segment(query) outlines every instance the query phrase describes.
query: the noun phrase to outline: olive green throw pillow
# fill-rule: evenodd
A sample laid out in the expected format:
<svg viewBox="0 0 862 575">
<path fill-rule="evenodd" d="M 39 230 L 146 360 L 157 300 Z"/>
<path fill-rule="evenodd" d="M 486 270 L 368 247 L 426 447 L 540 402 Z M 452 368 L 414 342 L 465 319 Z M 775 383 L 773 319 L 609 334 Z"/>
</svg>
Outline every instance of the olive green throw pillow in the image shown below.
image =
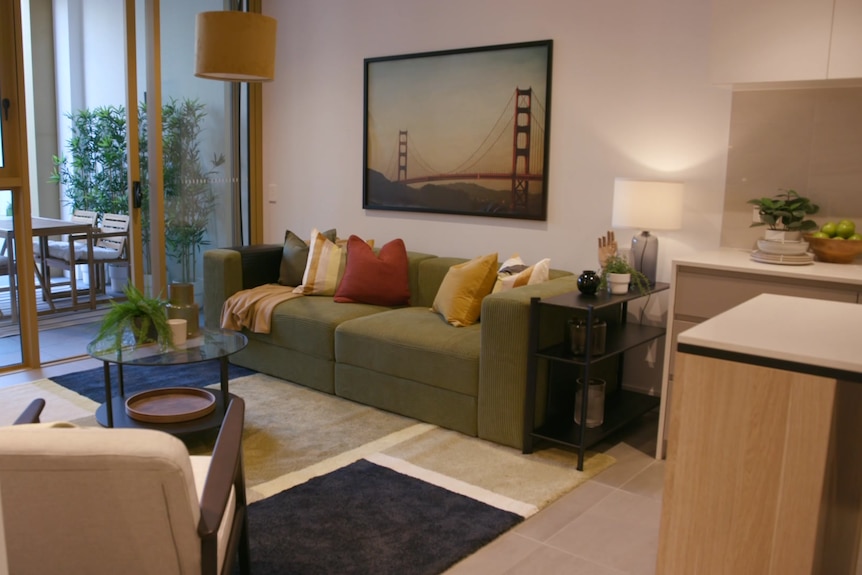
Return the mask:
<svg viewBox="0 0 862 575">
<path fill-rule="evenodd" d="M 286 230 L 278 283 L 282 285 L 294 287 L 301 285 L 306 268 L 309 251 L 309 246 L 307 242 L 289 230 Z M 321 233 L 323 236 L 333 242 L 336 240 L 336 229 L 331 229 Z"/>
</svg>

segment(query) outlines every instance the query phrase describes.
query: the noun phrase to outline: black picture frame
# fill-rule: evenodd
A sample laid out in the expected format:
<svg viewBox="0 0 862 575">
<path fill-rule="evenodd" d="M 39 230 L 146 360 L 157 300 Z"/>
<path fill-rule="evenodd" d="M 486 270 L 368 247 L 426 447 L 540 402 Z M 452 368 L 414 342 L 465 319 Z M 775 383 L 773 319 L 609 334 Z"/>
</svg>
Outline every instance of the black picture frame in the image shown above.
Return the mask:
<svg viewBox="0 0 862 575">
<path fill-rule="evenodd" d="M 552 40 L 536 41 L 364 59 L 363 209 L 423 212 L 537 220 L 547 220 L 547 184 L 550 131 Z"/>
</svg>

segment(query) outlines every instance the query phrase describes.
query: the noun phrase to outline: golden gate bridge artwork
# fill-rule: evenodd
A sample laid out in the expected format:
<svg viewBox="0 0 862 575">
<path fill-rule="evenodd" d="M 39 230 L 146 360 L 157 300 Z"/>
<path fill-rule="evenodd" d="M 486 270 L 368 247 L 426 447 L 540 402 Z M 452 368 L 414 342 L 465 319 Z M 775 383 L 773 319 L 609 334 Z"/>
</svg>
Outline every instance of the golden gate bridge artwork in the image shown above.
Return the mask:
<svg viewBox="0 0 862 575">
<path fill-rule="evenodd" d="M 481 102 L 481 115 L 477 112 L 456 122 L 457 106 L 474 102 L 454 96 L 444 104 L 429 114 L 426 110 L 417 115 L 434 117 L 431 121 L 419 121 L 408 115 L 382 122 L 375 121 L 374 109 L 366 110 L 366 150 L 364 208 L 477 215 L 542 220 L 546 219 L 547 122 L 549 111 L 541 96 L 547 94 L 546 78 L 538 91 L 532 85 L 516 86 L 507 94 L 495 85 L 498 105 L 492 108 L 486 96 Z M 549 65 L 550 46 L 540 43 L 547 51 L 545 65 Z M 438 85 L 429 91 L 444 92 Z M 391 108 L 381 106 L 384 114 Z M 470 126 L 461 131 L 463 123 Z"/>
</svg>

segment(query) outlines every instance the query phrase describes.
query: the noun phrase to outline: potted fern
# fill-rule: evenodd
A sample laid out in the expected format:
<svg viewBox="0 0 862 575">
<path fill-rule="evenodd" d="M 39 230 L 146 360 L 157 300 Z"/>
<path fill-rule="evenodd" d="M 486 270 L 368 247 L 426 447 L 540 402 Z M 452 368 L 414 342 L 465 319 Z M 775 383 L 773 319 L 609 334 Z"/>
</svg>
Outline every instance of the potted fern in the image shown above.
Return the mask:
<svg viewBox="0 0 862 575">
<path fill-rule="evenodd" d="M 118 351 L 124 347 L 124 337 L 129 333 L 134 339 L 135 345 L 158 342 L 164 348 L 173 347 L 173 339 L 166 312 L 167 302 L 160 299 L 146 296 L 132 284 L 128 284 L 124 291 L 125 301 L 112 300 L 110 309 L 103 319 L 99 332 L 92 345 L 97 346 L 101 343 L 104 347 L 100 347 L 100 351 Z"/>
<path fill-rule="evenodd" d="M 626 258 L 618 255 L 613 255 L 608 257 L 602 270 L 600 282 L 600 289 L 605 289 L 609 290 L 611 294 L 624 294 L 628 292 L 630 284 L 638 290 L 640 294 L 645 295 L 649 290 L 649 280 L 643 273 L 637 270 L 630 264 Z"/>
</svg>

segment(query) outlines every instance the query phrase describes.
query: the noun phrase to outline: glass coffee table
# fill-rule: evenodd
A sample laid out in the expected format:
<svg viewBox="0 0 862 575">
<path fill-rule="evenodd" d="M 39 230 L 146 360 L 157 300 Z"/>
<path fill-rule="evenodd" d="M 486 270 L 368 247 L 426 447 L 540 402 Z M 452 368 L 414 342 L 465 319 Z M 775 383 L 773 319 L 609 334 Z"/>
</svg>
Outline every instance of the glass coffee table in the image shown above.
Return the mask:
<svg viewBox="0 0 862 575">
<path fill-rule="evenodd" d="M 218 428 L 221 424 L 230 395 L 228 381 L 228 357 L 246 347 L 248 341 L 245 335 L 231 330 L 201 329 L 199 335 L 174 348 L 162 349 L 156 343 L 110 350 L 104 349 L 104 343 L 91 342 L 87 347 L 88 355 L 104 363 L 105 401 L 96 411 L 96 418 L 99 424 L 105 427 L 125 427 L 154 428 L 176 435 L 185 435 Z M 178 387 L 148 390 L 126 397 L 124 387 L 123 366 L 152 366 L 156 372 L 158 367 L 181 365 L 214 360 L 220 361 L 220 390 L 205 390 L 193 387 Z M 118 365 L 118 395 L 113 395 L 110 368 L 111 363 Z"/>
</svg>

